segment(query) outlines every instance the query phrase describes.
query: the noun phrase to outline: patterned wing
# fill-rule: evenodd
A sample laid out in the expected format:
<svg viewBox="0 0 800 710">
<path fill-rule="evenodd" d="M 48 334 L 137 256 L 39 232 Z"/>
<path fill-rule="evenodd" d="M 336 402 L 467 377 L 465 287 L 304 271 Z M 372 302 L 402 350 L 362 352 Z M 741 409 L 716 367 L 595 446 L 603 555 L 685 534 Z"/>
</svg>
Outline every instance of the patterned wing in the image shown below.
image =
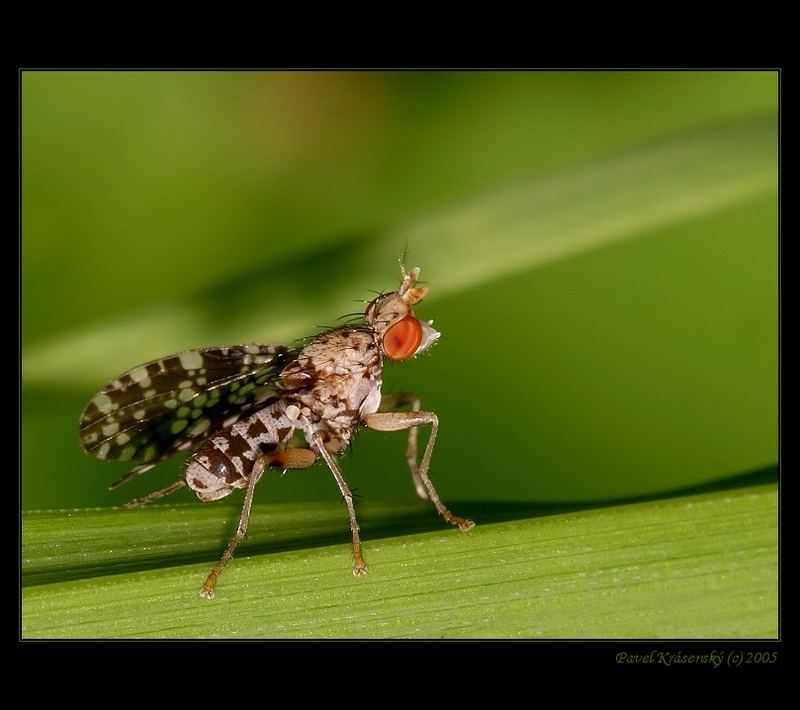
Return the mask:
<svg viewBox="0 0 800 710">
<path fill-rule="evenodd" d="M 283 346 L 249 345 L 208 348 L 183 352 L 136 367 L 108 383 L 85 407 L 80 421 L 80 440 L 86 452 L 100 460 L 141 462 L 120 483 L 151 468 L 161 461 L 206 439 L 215 431 L 230 425 L 277 395 L 279 373 L 296 355 L 296 351 Z"/>
</svg>

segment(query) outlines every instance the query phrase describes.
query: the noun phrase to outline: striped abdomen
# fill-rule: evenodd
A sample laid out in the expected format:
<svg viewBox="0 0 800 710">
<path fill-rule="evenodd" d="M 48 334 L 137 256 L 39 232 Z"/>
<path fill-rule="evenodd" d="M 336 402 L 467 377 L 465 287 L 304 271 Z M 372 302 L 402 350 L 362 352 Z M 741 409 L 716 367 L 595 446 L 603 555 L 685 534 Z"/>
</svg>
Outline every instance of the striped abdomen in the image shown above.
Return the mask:
<svg viewBox="0 0 800 710">
<path fill-rule="evenodd" d="M 246 487 L 255 462 L 260 456 L 271 453 L 291 438 L 295 428 L 286 415 L 284 402 L 278 401 L 267 407 L 221 431 L 206 442 L 188 459 L 184 474 L 186 482 L 202 501 L 212 501 L 225 497 L 238 488 Z M 279 457 L 274 465 L 281 465 Z"/>
</svg>

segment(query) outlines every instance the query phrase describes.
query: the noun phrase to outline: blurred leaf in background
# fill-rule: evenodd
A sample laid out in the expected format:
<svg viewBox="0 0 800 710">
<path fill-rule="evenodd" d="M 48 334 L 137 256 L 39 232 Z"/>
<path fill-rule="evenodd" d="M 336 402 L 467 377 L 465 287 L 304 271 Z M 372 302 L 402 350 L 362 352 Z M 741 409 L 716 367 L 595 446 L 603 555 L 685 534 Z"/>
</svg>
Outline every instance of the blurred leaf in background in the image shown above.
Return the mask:
<svg viewBox="0 0 800 710">
<path fill-rule="evenodd" d="M 81 454 L 76 432 L 80 408 L 106 380 L 143 361 L 194 346 L 240 342 L 290 342 L 352 310 L 374 290 L 395 288 L 403 247 L 432 287 L 420 315 L 434 318 L 444 335 L 428 357 L 387 369 L 387 390 L 415 390 L 443 422 L 431 472 L 444 497 L 479 500 L 597 500 L 667 491 L 777 463 L 777 73 L 753 72 L 284 73 L 280 72 L 24 72 L 22 90 L 23 268 L 23 509 L 115 505 L 173 480 L 181 464 L 173 461 L 112 496 L 105 488 L 125 467 L 95 462 Z M 410 500 L 413 496 L 404 462 L 402 437 L 366 431 L 344 463 L 350 481 L 369 499 Z M 325 499 L 337 495 L 329 474 L 318 468 L 290 474 L 257 492 L 259 501 Z"/>
</svg>

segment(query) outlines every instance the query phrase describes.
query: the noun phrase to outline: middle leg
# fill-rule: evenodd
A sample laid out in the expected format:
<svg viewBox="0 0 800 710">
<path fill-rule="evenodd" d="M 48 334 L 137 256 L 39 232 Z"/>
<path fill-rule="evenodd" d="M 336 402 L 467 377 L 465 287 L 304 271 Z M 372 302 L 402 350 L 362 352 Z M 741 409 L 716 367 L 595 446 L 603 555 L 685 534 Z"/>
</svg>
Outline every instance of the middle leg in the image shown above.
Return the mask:
<svg viewBox="0 0 800 710">
<path fill-rule="evenodd" d="M 315 435 L 314 440 L 321 454 L 332 473 L 336 481 L 347 507 L 352 535 L 353 559 L 353 576 L 363 576 L 368 570 L 363 558 L 360 537 L 360 529 L 357 521 L 352 493 L 342 474 L 337 462 L 333 455 L 326 449 L 322 437 Z"/>
</svg>

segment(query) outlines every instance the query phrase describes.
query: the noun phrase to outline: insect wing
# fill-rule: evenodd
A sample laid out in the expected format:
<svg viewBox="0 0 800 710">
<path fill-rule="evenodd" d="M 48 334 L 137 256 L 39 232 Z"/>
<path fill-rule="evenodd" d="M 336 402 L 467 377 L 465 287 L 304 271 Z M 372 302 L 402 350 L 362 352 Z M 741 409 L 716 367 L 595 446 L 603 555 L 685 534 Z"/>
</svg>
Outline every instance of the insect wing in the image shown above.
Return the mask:
<svg viewBox="0 0 800 710">
<path fill-rule="evenodd" d="M 149 464 L 141 470 L 192 446 L 224 426 L 228 426 L 277 394 L 279 373 L 297 353 L 286 346 L 250 345 L 210 348 L 187 351 L 135 367 L 107 384 L 85 407 L 80 421 L 80 438 L 85 451 L 98 459 L 113 461 L 132 461 Z"/>
</svg>

